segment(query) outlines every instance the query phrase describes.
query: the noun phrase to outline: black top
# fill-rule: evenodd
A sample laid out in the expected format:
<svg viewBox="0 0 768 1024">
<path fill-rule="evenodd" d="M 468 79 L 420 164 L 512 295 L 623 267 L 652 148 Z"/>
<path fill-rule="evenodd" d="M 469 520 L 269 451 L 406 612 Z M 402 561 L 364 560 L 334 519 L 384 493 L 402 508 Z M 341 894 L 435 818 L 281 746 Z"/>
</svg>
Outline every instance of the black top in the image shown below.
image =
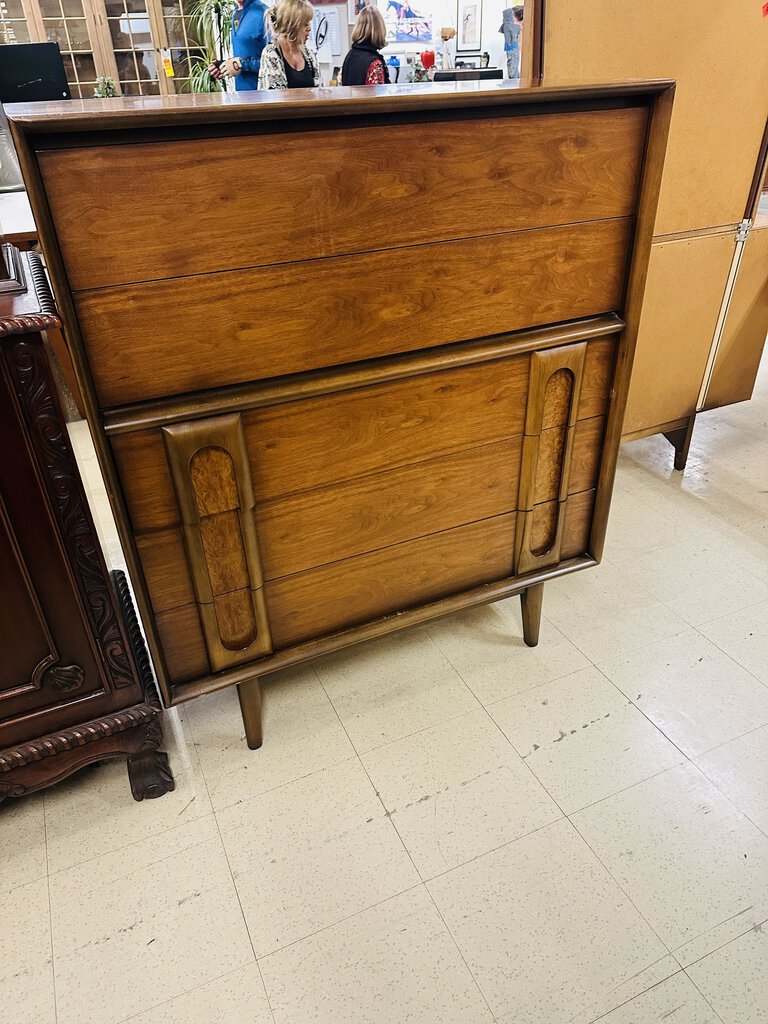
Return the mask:
<svg viewBox="0 0 768 1024">
<path fill-rule="evenodd" d="M 382 56 L 373 45 L 367 42 L 357 42 L 352 45 L 343 63 L 341 75 L 343 86 L 365 85 L 368 70 L 372 62 L 378 59 L 383 65 L 385 81 L 390 82 L 388 68 L 386 62 Z"/>
<path fill-rule="evenodd" d="M 310 63 L 305 57 L 305 66 L 300 72 L 294 69 L 281 52 L 286 74 L 288 88 L 312 88 L 314 85 L 314 73 Z"/>
</svg>

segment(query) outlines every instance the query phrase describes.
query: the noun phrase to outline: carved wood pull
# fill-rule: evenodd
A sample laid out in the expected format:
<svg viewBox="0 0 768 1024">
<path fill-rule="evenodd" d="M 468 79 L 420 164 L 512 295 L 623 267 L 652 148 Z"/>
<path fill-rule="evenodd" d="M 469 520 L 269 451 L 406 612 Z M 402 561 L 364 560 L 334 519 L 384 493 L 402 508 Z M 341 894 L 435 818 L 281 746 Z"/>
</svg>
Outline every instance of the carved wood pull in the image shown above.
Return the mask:
<svg viewBox="0 0 768 1024">
<path fill-rule="evenodd" d="M 218 671 L 271 652 L 272 646 L 254 516 L 254 498 L 249 464 L 240 414 L 231 414 L 163 428 L 165 447 L 178 503 L 184 541 L 206 646 L 212 670 Z"/>
<path fill-rule="evenodd" d="M 518 505 L 519 512 L 516 536 L 516 572 L 523 573 L 559 562 L 564 524 L 565 504 L 568 494 L 571 459 L 583 377 L 586 342 L 533 353 L 531 357 Z"/>
</svg>

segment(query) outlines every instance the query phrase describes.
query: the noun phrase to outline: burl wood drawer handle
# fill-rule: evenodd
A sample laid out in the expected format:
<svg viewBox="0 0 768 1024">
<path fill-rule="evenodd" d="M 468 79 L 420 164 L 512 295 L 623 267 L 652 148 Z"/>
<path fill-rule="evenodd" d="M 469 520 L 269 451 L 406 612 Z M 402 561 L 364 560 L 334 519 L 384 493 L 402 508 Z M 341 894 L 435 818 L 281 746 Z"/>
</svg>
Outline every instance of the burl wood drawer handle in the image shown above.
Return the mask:
<svg viewBox="0 0 768 1024">
<path fill-rule="evenodd" d="M 163 438 L 177 500 L 185 547 L 209 660 L 215 672 L 271 652 L 272 645 L 254 515 L 254 498 L 249 464 L 240 414 L 230 414 L 163 428 Z"/>
<path fill-rule="evenodd" d="M 518 506 L 519 510 L 515 553 L 516 573 L 523 573 L 559 562 L 564 524 L 565 504 L 568 494 L 571 461 L 587 345 L 581 343 L 533 353 L 531 358 Z"/>
</svg>

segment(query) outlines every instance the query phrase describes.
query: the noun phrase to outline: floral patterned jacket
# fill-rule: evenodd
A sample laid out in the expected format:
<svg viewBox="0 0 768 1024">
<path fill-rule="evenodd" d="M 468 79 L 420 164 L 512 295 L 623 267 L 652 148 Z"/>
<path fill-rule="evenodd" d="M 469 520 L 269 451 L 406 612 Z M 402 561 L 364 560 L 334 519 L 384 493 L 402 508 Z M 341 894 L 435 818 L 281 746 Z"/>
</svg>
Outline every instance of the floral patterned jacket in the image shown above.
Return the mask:
<svg viewBox="0 0 768 1024">
<path fill-rule="evenodd" d="M 274 41 L 266 45 L 262 53 L 258 81 L 258 88 L 272 90 L 287 89 L 288 85 L 284 62 L 278 46 Z M 307 62 L 312 69 L 315 87 L 323 85 L 316 53 L 306 47 L 302 47 L 302 51 Z"/>
</svg>

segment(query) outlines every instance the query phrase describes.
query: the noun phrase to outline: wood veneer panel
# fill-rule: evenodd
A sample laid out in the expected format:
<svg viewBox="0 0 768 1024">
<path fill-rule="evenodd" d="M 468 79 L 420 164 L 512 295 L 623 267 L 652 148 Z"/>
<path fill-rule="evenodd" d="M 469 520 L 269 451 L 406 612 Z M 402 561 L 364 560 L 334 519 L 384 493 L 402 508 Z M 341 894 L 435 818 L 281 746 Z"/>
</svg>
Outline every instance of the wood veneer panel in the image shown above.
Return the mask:
<svg viewBox="0 0 768 1024">
<path fill-rule="evenodd" d="M 155 621 L 170 680 L 174 683 L 187 681 L 209 674 L 210 668 L 197 611 L 195 605 L 186 605 L 157 615 Z"/>
<path fill-rule="evenodd" d="M 523 438 L 519 437 L 452 455 L 267 502 L 257 508 L 257 523 L 265 577 L 271 579 L 515 510 Z"/>
<path fill-rule="evenodd" d="M 267 600 L 275 650 L 320 635 L 510 575 L 512 571 L 515 523 L 516 515 L 512 513 L 314 569 L 267 583 Z"/>
<path fill-rule="evenodd" d="M 714 4 L 703 19 L 696 4 L 651 0 L 641 4 L 617 4 L 612 0 L 547 0 L 544 24 L 544 71 L 547 85 L 606 82 L 619 78 L 638 79 L 666 76 L 677 81 L 674 106 L 655 229 L 657 235 L 736 223 L 742 219 L 768 113 L 768 66 L 765 25 L 760 3 Z M 739 55 L 736 61 L 712 59 L 715 54 Z"/>
<path fill-rule="evenodd" d="M 136 542 L 147 587 L 154 611 L 158 614 L 172 608 L 194 603 L 195 597 L 185 550 L 181 528 L 171 528 L 136 536 Z"/>
<path fill-rule="evenodd" d="M 705 409 L 711 409 L 732 403 L 746 400 L 751 397 L 768 330 L 768 216 L 763 215 L 748 236 L 705 403 Z"/>
<path fill-rule="evenodd" d="M 40 153 L 40 166 L 72 287 L 80 289 L 255 266 L 492 233 L 628 215 L 633 212 L 648 112 L 639 107 L 622 109 L 426 123 L 295 133 L 58 150 Z M 140 215 L 141 246 L 125 245 L 126 223 L 136 224 L 135 194 L 146 197 Z M 393 208 L 404 204 L 429 215 L 393 216 Z M 242 226 L 269 225 L 267 246 L 263 232 Z M 200 173 L 207 163 L 216 173 Z M 85 231 L 90 245 L 80 244 Z"/>
<path fill-rule="evenodd" d="M 515 509 L 522 441 L 520 437 L 461 453 L 264 503 L 256 512 L 262 563 L 266 579 L 274 579 L 502 514 Z M 180 529 L 172 528 L 138 536 L 138 546 L 149 593 L 156 613 L 195 601 Z M 603 417 L 577 423 L 570 481 L 571 495 L 595 487 L 604 421 Z M 230 590 L 238 590 L 237 577 L 232 576 Z"/>
<path fill-rule="evenodd" d="M 581 421 L 576 424 L 567 491 L 571 494 L 594 487 L 598 472 L 605 421 L 604 416 Z M 559 494 L 562 460 L 566 438 L 566 427 L 557 427 L 541 432 L 534 491 L 534 502 L 538 504 L 544 501 L 556 500 Z"/>
<path fill-rule="evenodd" d="M 411 351 L 614 310 L 620 307 L 631 220 L 622 218 L 409 247 L 404 249 L 169 280 L 79 293 L 74 299 L 100 402 L 109 406 L 251 381 L 400 352 Z M 167 317 L 168 309 L 184 309 L 184 317 Z"/>
<path fill-rule="evenodd" d="M 570 496 L 565 502 L 563 533 L 560 555 L 560 561 L 588 552 L 591 525 L 595 496 L 594 489 Z M 546 549 L 547 543 L 553 536 L 556 522 L 558 501 L 549 501 L 536 506 L 533 513 L 534 517 L 531 535 L 531 549 L 535 551 L 540 548 Z"/>
<path fill-rule="evenodd" d="M 735 232 L 729 231 L 711 235 L 654 244 L 651 251 L 647 284 L 623 429 L 623 433 L 629 434 L 689 416 L 694 411 L 716 325 L 734 250 Z"/>
<path fill-rule="evenodd" d="M 257 410 L 243 415 L 255 496 L 259 503 L 290 493 L 312 489 L 519 435 L 523 431 L 528 380 L 528 357 L 524 355 L 488 363 L 442 371 L 414 378 Z M 141 533 L 174 525 L 180 520 L 159 429 L 114 436 L 111 441 L 134 529 Z M 589 342 L 578 414 L 580 419 L 599 416 L 608 403 L 615 342 L 609 338 Z"/>
</svg>

